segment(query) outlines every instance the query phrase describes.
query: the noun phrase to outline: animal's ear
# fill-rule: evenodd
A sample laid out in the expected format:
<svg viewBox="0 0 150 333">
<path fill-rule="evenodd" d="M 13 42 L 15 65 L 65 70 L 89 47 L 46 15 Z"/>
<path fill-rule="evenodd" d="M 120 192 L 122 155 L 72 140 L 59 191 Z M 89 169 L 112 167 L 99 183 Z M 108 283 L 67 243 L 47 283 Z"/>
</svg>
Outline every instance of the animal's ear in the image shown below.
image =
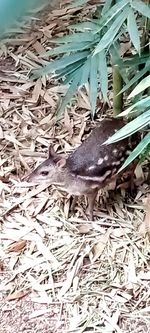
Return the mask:
<svg viewBox="0 0 150 333">
<path fill-rule="evenodd" d="M 54 151 L 54 149 L 52 145 L 51 145 L 49 146 L 48 155 L 48 159 L 55 158 L 59 155 Z"/>
<path fill-rule="evenodd" d="M 66 159 L 65 158 L 61 158 L 57 161 L 56 165 L 61 168 L 63 168 L 66 164 Z"/>
</svg>

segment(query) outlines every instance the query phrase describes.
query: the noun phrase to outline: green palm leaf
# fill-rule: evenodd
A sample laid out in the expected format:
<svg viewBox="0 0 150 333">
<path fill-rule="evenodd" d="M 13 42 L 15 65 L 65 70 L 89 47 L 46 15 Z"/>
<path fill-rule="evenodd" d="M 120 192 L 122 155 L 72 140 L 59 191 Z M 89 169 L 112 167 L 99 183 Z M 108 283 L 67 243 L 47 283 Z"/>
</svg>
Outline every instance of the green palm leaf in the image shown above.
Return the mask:
<svg viewBox="0 0 150 333">
<path fill-rule="evenodd" d="M 119 130 L 111 137 L 104 143 L 106 144 L 110 144 L 116 142 L 125 138 L 131 135 L 140 130 L 146 126 L 150 124 L 150 110 L 146 111 L 146 112 L 139 116 L 135 119 L 131 121 L 122 128 Z"/>
<path fill-rule="evenodd" d="M 141 154 L 144 149 L 150 144 L 150 133 L 146 134 L 144 138 L 142 140 L 132 152 L 126 160 L 122 166 L 119 170 L 118 172 L 122 171 L 125 168 L 137 157 Z"/>
</svg>

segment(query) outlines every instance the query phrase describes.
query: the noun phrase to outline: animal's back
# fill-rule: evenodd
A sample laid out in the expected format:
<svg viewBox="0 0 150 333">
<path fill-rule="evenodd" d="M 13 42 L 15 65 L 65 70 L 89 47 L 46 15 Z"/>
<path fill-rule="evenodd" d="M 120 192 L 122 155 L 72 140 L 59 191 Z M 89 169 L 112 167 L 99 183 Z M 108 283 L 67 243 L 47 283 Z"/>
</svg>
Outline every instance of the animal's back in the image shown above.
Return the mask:
<svg viewBox="0 0 150 333">
<path fill-rule="evenodd" d="M 115 168 L 118 168 L 126 157 L 126 152 L 128 148 L 129 139 L 127 138 L 118 142 L 114 144 L 106 145 L 102 145 L 106 140 L 126 123 L 121 119 L 105 119 L 100 122 L 99 126 L 94 129 L 86 140 L 68 157 L 67 161 L 67 165 L 72 172 L 78 175 L 82 176 L 93 176 L 106 174 L 107 170 L 111 170 Z"/>
</svg>

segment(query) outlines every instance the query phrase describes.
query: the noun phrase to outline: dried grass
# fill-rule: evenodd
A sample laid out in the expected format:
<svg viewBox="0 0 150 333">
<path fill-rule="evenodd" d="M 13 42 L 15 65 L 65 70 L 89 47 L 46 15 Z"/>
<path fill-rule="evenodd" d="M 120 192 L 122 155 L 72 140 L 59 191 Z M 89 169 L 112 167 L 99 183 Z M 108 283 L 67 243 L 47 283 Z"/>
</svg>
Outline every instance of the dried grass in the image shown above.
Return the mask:
<svg viewBox="0 0 150 333">
<path fill-rule="evenodd" d="M 42 79 L 35 82 L 29 81 L 27 77 L 30 70 L 45 62 L 40 56 L 49 44 L 48 38 L 53 34 L 62 34 L 67 28 L 73 9 L 67 12 L 62 8 L 47 15 L 44 21 L 36 23 L 33 29 L 9 42 L 9 46 L 5 45 L 1 54 L 1 65 L 0 78 L 1 82 L 0 133 L 0 163 L 1 169 L 0 174 L 1 246 L 0 250 L 1 260 L 0 266 L 2 279 L 1 288 L 2 295 L 1 310 L 1 332 L 39 332 L 40 328 L 44 332 L 56 332 L 148 332 L 150 316 L 150 282 L 149 259 L 149 242 L 148 238 L 140 234 L 138 229 L 144 219 L 143 202 L 149 191 L 148 186 L 144 183 L 138 187 L 137 195 L 134 201 L 130 198 L 125 198 L 125 192 L 113 194 L 113 198 L 99 195 L 95 212 L 96 218 L 94 222 L 85 221 L 84 204 L 80 198 L 75 216 L 69 215 L 70 202 L 69 197 L 65 196 L 53 187 L 48 189 L 41 186 L 30 189 L 17 185 L 21 177 L 46 157 L 49 144 L 53 144 L 55 149 L 67 153 L 80 144 L 85 127 L 91 126 L 89 118 L 90 107 L 86 91 L 79 92 L 74 105 L 66 111 L 64 118 L 56 124 L 55 113 L 59 95 L 63 93 L 66 88 L 54 81 Z M 14 309 L 23 317 L 21 325 Z"/>
</svg>

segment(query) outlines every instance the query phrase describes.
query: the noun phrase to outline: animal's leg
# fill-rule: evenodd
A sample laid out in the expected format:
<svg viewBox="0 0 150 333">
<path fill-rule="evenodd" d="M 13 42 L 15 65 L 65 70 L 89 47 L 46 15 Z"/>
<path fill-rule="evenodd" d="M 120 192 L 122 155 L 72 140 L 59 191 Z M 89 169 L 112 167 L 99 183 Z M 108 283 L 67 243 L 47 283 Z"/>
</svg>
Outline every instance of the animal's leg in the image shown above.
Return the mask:
<svg viewBox="0 0 150 333">
<path fill-rule="evenodd" d="M 77 196 L 73 196 L 72 198 L 71 207 L 70 205 L 70 210 L 73 214 L 74 212 L 77 201 L 78 197 Z"/>
<path fill-rule="evenodd" d="M 98 190 L 95 190 L 95 191 L 87 195 L 86 195 L 88 203 L 86 211 L 86 214 L 89 216 L 90 220 L 93 220 L 93 210 L 95 202 L 96 197 L 98 192 Z"/>
</svg>

